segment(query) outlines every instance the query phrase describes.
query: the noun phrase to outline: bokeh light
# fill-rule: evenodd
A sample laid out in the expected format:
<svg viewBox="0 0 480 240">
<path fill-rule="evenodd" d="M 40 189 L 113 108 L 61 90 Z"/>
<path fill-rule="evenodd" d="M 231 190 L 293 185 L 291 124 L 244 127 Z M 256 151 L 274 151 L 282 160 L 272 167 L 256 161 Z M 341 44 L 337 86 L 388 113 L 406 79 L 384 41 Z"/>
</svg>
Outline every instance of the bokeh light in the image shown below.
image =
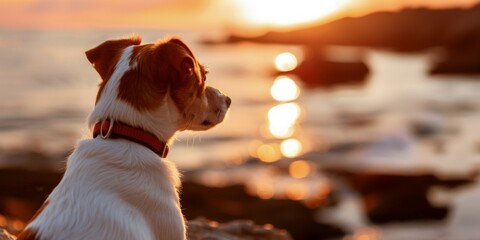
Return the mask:
<svg viewBox="0 0 480 240">
<path fill-rule="evenodd" d="M 294 158 L 292 157 L 297 157 L 302 151 L 302 144 L 299 140 L 295 139 L 291 138 L 293 139 L 287 139 L 283 141 L 282 142 L 280 146 L 281 152 L 285 157 Z"/>
<path fill-rule="evenodd" d="M 217 171 L 208 171 L 199 176 L 199 180 L 204 184 L 208 186 L 217 187 L 222 187 L 226 186 L 228 182 L 229 176 L 224 173 L 225 172 Z"/>
<path fill-rule="evenodd" d="M 278 138 L 287 138 L 293 135 L 294 130 L 294 126 L 300 115 L 301 111 L 299 106 L 295 103 L 284 103 L 286 104 L 281 104 L 271 108 L 268 113 L 269 127 L 270 133 L 274 136 Z"/>
<path fill-rule="evenodd" d="M 285 76 L 279 76 L 274 82 L 271 88 L 271 95 L 275 100 L 280 101 L 291 101 L 297 99 L 300 93 L 299 87 L 297 85 L 294 80 L 289 77 Z"/>
<path fill-rule="evenodd" d="M 287 138 L 293 136 L 293 135 L 295 131 L 295 126 L 293 125 L 272 124 L 271 124 L 269 126 L 269 130 L 270 134 L 276 138 L 281 138 L 279 139 Z"/>
<path fill-rule="evenodd" d="M 292 177 L 297 178 L 304 178 L 308 176 L 312 171 L 310 163 L 304 160 L 293 161 L 289 166 L 289 173 Z"/>
<path fill-rule="evenodd" d="M 302 200 L 306 198 L 308 193 L 308 187 L 305 183 L 295 182 L 297 183 L 292 183 L 292 184 L 288 186 L 285 193 L 288 198 L 292 200 Z"/>
<path fill-rule="evenodd" d="M 296 68 L 298 63 L 297 59 L 295 55 L 289 52 L 285 52 L 278 54 L 275 59 L 275 65 L 276 69 L 283 72 L 292 70 Z"/>
<path fill-rule="evenodd" d="M 249 155 L 252 156 L 250 157 L 258 158 L 258 152 L 257 152 L 259 147 L 263 144 L 263 142 L 258 140 L 253 140 L 249 143 L 248 148 Z"/>
<path fill-rule="evenodd" d="M 259 181 L 255 186 L 255 194 L 262 199 L 269 199 L 273 197 L 274 195 L 274 190 L 272 184 L 266 181 Z"/>
<path fill-rule="evenodd" d="M 267 163 L 274 162 L 281 158 L 281 155 L 278 144 L 277 144 L 271 143 L 273 144 L 263 144 L 258 147 L 257 151 L 257 155 L 260 160 Z"/>
</svg>

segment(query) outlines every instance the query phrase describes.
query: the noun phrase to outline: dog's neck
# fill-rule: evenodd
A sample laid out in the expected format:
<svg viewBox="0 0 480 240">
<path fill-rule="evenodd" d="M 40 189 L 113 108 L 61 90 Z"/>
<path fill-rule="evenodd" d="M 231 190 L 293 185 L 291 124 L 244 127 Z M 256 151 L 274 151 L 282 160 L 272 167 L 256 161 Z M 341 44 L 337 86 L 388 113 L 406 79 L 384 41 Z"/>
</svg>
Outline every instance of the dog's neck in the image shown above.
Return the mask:
<svg viewBox="0 0 480 240">
<path fill-rule="evenodd" d="M 140 112 L 128 103 L 118 98 L 118 88 L 123 74 L 131 68 L 134 68 L 136 64 L 130 64 L 130 58 L 133 47 L 127 47 L 123 52 L 121 57 L 115 67 L 115 69 L 103 90 L 101 97 L 96 104 L 95 108 L 91 113 L 88 122 L 89 127 L 92 131 L 96 123 L 106 119 L 123 122 L 135 127 L 141 128 L 153 134 L 160 140 L 169 144 L 177 130 L 177 124 L 179 120 L 179 113 L 168 93 L 164 99 L 159 99 L 163 104 L 157 109 L 153 111 L 146 111 Z"/>
</svg>

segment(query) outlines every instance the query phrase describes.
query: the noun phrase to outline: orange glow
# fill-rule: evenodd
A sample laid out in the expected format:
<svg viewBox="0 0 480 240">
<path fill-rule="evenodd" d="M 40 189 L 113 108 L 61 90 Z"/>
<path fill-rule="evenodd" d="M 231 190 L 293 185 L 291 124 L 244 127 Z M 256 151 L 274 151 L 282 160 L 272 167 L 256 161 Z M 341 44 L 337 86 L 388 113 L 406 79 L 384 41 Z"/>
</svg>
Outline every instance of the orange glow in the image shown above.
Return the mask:
<svg viewBox="0 0 480 240">
<path fill-rule="evenodd" d="M 14 220 L 12 223 L 12 227 L 17 231 L 21 231 L 25 226 L 25 223 L 21 222 L 23 221 L 18 220 Z"/>
<path fill-rule="evenodd" d="M 278 144 L 264 144 L 260 146 L 259 146 L 257 150 L 257 155 L 260 160 L 264 162 L 274 162 L 281 158 L 281 154 L 280 153 Z"/>
<path fill-rule="evenodd" d="M 286 195 L 289 199 L 296 200 L 301 200 L 306 198 L 307 197 L 308 187 L 306 184 L 300 183 L 293 183 L 295 184 L 291 184 L 286 190 Z"/>
<path fill-rule="evenodd" d="M 273 229 L 273 225 L 271 224 L 264 224 L 263 228 L 267 230 L 272 230 Z"/>
<path fill-rule="evenodd" d="M 296 139 L 288 139 L 281 142 L 280 148 L 283 155 L 290 158 L 297 157 L 302 151 L 302 145 L 300 141 Z"/>
<path fill-rule="evenodd" d="M 279 76 L 274 82 L 271 88 L 271 94 L 274 99 L 278 101 L 291 101 L 297 99 L 300 93 L 300 91 L 297 85 L 290 77 L 284 76 Z"/>
<path fill-rule="evenodd" d="M 298 63 L 297 59 L 295 55 L 289 52 L 285 52 L 280 54 L 275 58 L 275 65 L 276 69 L 283 72 L 292 70 L 296 68 Z"/>
<path fill-rule="evenodd" d="M 379 231 L 379 230 L 374 227 L 369 227 L 358 230 L 351 237 L 352 240 L 374 240 L 381 239 L 381 235 Z"/>
<path fill-rule="evenodd" d="M 289 172 L 292 177 L 297 178 L 303 178 L 308 176 L 311 172 L 311 166 L 308 161 L 303 160 L 299 160 L 290 164 L 289 168 Z"/>
<path fill-rule="evenodd" d="M 215 221 L 210 221 L 209 224 L 209 226 L 214 228 L 217 227 L 218 227 L 219 223 Z"/>
<path fill-rule="evenodd" d="M 298 104 L 294 103 L 285 103 L 287 104 L 282 104 L 271 108 L 268 113 L 269 127 L 270 133 L 274 136 L 278 138 L 287 138 L 293 135 L 294 130 L 294 126 L 299 117 L 301 112 Z"/>
<path fill-rule="evenodd" d="M 0 214 L 0 226 L 4 227 L 5 226 L 7 225 L 7 220 L 5 216 Z"/>
<path fill-rule="evenodd" d="M 250 142 L 248 148 L 249 155 L 255 158 L 258 158 L 258 149 L 263 143 L 261 141 L 257 140 L 254 140 Z"/>
<path fill-rule="evenodd" d="M 311 24 L 318 20 L 327 21 L 344 16 L 361 16 L 375 11 L 396 10 L 407 7 L 417 7 L 421 6 L 430 8 L 461 7 L 472 7 L 479 0 L 424 0 L 420 3 L 416 1 L 363 1 L 341 0 L 320 1 L 306 0 L 245 0 L 223 1 L 219 0 L 159 1 L 105 0 L 61 1 L 54 1 L 55 4 L 51 4 L 51 0 L 0 0 L 0 26 L 10 28 L 14 27 L 29 28 L 66 28 L 121 27 L 189 28 L 196 27 L 223 27 L 231 23 L 238 23 L 241 27 L 245 25 L 267 27 L 295 27 L 301 25 Z"/>
<path fill-rule="evenodd" d="M 273 188 L 271 184 L 266 182 L 263 182 L 256 185 L 256 195 L 262 199 L 269 199 L 273 197 L 274 196 L 274 192 Z"/>
<path fill-rule="evenodd" d="M 235 0 L 240 9 L 243 16 L 247 21 L 258 24 L 277 26 L 286 26 L 310 22 L 316 20 L 326 17 L 328 15 L 333 13 L 338 10 L 348 2 L 348 0 L 322 1 L 300 0 Z"/>
<path fill-rule="evenodd" d="M 210 186 L 217 187 L 221 187 L 225 186 L 228 182 L 228 176 L 222 172 L 214 171 L 209 171 L 211 172 L 207 172 L 201 175 L 201 178 L 200 178 L 203 184 Z"/>
</svg>

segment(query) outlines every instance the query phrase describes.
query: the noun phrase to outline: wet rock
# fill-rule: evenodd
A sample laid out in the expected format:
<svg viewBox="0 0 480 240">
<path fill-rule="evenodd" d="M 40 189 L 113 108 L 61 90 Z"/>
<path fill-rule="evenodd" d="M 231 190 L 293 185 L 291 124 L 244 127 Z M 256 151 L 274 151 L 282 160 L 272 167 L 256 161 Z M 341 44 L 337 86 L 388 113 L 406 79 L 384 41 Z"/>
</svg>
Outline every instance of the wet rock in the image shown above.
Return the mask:
<svg viewBox="0 0 480 240">
<path fill-rule="evenodd" d="M 322 52 L 317 49 L 318 48 L 307 48 L 305 51 L 305 58 L 298 67 L 288 72 L 280 74 L 292 74 L 298 77 L 303 83 L 309 87 L 316 87 L 326 89 L 328 89 L 340 86 L 362 86 L 367 83 L 366 78 L 369 73 L 369 69 L 365 63 L 361 61 L 351 62 L 344 62 L 332 61 L 323 56 Z"/>
<path fill-rule="evenodd" d="M 191 240 L 292 240 L 292 237 L 285 230 L 281 230 L 274 228 L 270 225 L 266 225 L 262 226 L 256 225 L 251 221 L 245 220 L 241 220 L 224 223 L 213 222 L 203 218 L 200 218 L 187 222 L 188 234 L 188 239 Z M 14 240 L 17 238 L 4 229 L 0 229 L 0 240 Z"/>
<path fill-rule="evenodd" d="M 416 175 L 410 174 L 402 175 L 398 174 L 365 173 L 357 172 L 336 171 L 336 173 L 344 177 L 353 188 L 360 193 L 365 211 L 369 220 L 375 223 L 383 223 L 399 221 L 438 220 L 445 219 L 449 211 L 449 205 L 439 206 L 432 204 L 428 196 L 431 187 L 438 186 L 451 189 L 473 183 L 474 176 L 467 176 L 449 179 L 442 179 L 432 174 L 425 173 Z"/>
<path fill-rule="evenodd" d="M 264 226 L 255 225 L 252 221 L 244 220 L 238 220 L 225 223 L 220 223 L 208 220 L 204 218 L 200 218 L 187 222 L 188 235 L 188 239 L 193 240 L 270 240 L 293 240 L 286 230 L 280 230 L 275 228 L 271 225 L 262 225 Z"/>
<path fill-rule="evenodd" d="M 430 74 L 478 74 L 480 71 L 480 48 L 478 47 L 476 48 L 461 50 L 447 49 L 445 56 L 436 61 L 433 66 L 429 71 Z M 480 37 L 476 38 L 480 40 Z"/>
</svg>

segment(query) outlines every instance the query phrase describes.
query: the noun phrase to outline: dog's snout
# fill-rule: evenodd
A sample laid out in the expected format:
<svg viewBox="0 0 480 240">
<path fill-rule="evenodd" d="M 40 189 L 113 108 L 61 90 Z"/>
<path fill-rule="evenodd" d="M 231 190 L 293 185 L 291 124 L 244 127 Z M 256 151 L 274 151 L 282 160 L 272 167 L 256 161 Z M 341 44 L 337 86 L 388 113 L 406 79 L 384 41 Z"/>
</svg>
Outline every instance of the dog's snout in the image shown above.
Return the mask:
<svg viewBox="0 0 480 240">
<path fill-rule="evenodd" d="M 231 103 L 231 98 L 230 97 L 226 97 L 225 102 L 226 100 L 227 107 L 230 107 Z"/>
</svg>

